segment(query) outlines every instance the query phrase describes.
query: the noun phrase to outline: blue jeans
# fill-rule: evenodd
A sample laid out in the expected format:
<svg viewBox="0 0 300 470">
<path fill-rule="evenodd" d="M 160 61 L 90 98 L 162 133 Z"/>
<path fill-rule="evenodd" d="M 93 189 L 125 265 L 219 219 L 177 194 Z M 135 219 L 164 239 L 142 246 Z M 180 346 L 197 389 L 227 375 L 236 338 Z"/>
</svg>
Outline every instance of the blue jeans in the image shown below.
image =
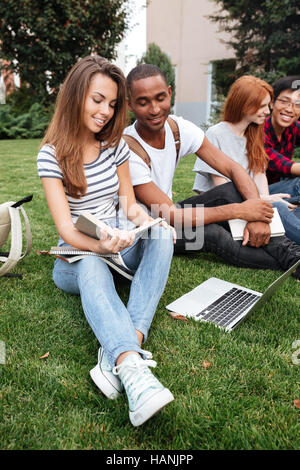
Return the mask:
<svg viewBox="0 0 300 470">
<path fill-rule="evenodd" d="M 168 276 L 173 253 L 173 242 L 171 232 L 161 227 L 152 227 L 149 238 L 136 240 L 134 244 L 122 251 L 122 256 L 127 266 L 135 272 L 131 285 L 129 300 L 126 308 L 116 292 L 113 276 L 107 264 L 97 257 L 89 256 L 77 262 L 69 264 L 59 258 L 55 262 L 53 273 L 53 279 L 57 287 L 68 293 L 80 295 L 83 309 L 87 320 L 99 342 L 102 346 L 111 365 L 114 366 L 120 354 L 127 351 L 136 351 L 143 355 L 136 334 L 136 329 L 144 335 L 143 342 L 147 339 L 149 329 L 157 306 L 166 284 Z"/>
<path fill-rule="evenodd" d="M 287 193 L 291 195 L 292 196 L 300 196 L 300 177 L 296 177 L 294 178 L 283 178 L 279 181 L 275 183 L 269 185 L 269 193 L 272 194 L 283 193 Z"/>
<path fill-rule="evenodd" d="M 282 221 L 283 225 L 285 229 L 285 233 L 286 237 L 300 245 L 300 205 L 295 209 L 291 211 L 289 210 L 287 205 L 283 202 L 275 202 L 271 204 L 277 208 Z"/>
</svg>

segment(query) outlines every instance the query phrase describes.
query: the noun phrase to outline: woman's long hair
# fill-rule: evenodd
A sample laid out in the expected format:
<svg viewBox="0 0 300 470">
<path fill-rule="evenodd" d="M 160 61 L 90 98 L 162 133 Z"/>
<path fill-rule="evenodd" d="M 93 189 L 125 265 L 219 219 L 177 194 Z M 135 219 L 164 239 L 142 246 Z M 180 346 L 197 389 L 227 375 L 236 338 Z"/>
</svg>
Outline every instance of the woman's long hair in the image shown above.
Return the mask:
<svg viewBox="0 0 300 470">
<path fill-rule="evenodd" d="M 273 95 L 273 89 L 268 83 L 256 77 L 245 75 L 236 80 L 231 87 L 228 94 L 224 105 L 223 116 L 224 120 L 234 124 L 239 122 L 247 115 L 255 114 L 259 109 L 267 94 L 269 94 L 272 101 Z M 245 136 L 247 140 L 246 146 L 248 155 L 249 169 L 252 173 L 263 172 L 266 170 L 268 163 L 268 158 L 264 148 L 264 124 L 258 125 L 254 123 L 250 123 L 245 132 Z"/>
<path fill-rule="evenodd" d="M 53 117 L 47 130 L 41 145 L 50 144 L 54 146 L 58 163 L 63 173 L 63 178 L 68 194 L 75 198 L 85 194 L 87 186 L 83 165 L 83 151 L 80 136 L 82 126 L 83 112 L 86 96 L 93 75 L 100 73 L 112 79 L 118 85 L 117 101 L 113 117 L 95 137 L 101 142 L 102 148 L 112 147 L 118 145 L 126 124 L 127 112 L 125 78 L 121 70 L 100 56 L 93 55 L 85 57 L 77 62 L 68 74 L 59 92 Z"/>
</svg>

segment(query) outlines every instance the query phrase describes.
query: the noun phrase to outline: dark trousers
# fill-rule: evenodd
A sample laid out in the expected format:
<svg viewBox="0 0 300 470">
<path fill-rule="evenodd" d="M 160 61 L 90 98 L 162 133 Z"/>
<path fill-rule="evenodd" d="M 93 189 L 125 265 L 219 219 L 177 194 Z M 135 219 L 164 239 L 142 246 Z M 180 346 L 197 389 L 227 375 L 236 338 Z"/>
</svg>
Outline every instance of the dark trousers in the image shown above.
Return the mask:
<svg viewBox="0 0 300 470">
<path fill-rule="evenodd" d="M 260 248 L 246 246 L 242 246 L 242 241 L 234 241 L 229 230 L 229 226 L 227 222 L 222 222 L 191 228 L 176 229 L 178 238 L 175 247 L 175 254 L 186 253 L 195 251 L 213 253 L 221 257 L 228 263 L 241 267 L 286 270 L 296 262 L 300 257 L 300 246 L 291 241 L 286 237 L 272 237 L 268 245 Z M 204 205 L 204 207 L 214 207 L 234 203 L 239 203 L 244 201 L 233 183 L 227 183 L 214 188 L 200 195 L 193 196 L 175 204 L 179 207 L 195 207 L 198 205 Z"/>
</svg>

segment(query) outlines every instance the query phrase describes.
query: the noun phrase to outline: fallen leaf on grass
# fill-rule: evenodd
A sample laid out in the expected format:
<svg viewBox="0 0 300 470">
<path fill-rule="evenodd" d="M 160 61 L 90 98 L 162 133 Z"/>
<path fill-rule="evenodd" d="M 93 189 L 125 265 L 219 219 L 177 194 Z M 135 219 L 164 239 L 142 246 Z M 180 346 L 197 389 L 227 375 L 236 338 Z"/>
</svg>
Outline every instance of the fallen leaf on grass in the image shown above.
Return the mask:
<svg viewBox="0 0 300 470">
<path fill-rule="evenodd" d="M 40 359 L 44 359 L 48 357 L 50 353 L 48 352 L 50 351 L 46 352 L 43 356 L 40 356 Z"/>
<path fill-rule="evenodd" d="M 203 366 L 205 370 L 208 369 L 211 365 L 211 363 L 207 361 L 204 361 L 203 364 Z"/>
<path fill-rule="evenodd" d="M 294 406 L 299 409 L 300 409 L 300 400 L 299 399 L 295 399 L 293 402 Z"/>
<path fill-rule="evenodd" d="M 169 312 L 169 314 L 170 314 L 172 318 L 182 320 L 186 322 L 190 322 L 189 321 L 185 316 L 179 315 L 173 312 Z"/>
</svg>

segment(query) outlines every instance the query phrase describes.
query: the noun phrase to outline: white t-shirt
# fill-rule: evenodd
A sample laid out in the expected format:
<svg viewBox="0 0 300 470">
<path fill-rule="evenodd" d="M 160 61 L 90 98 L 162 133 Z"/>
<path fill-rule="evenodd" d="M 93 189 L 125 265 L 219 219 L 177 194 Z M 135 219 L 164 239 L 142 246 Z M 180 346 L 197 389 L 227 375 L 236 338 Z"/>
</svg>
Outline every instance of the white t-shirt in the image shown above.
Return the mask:
<svg viewBox="0 0 300 470">
<path fill-rule="evenodd" d="M 151 160 L 151 171 L 145 162 L 137 155 L 131 151 L 131 155 L 129 161 L 131 179 L 133 186 L 148 183 L 152 181 L 164 192 L 172 199 L 172 184 L 174 173 L 176 169 L 176 148 L 173 133 L 167 121 L 165 122 L 165 147 L 162 149 L 157 149 L 147 144 L 138 134 L 135 127 L 135 123 L 125 129 L 124 133 L 132 136 L 138 140 L 148 154 Z M 204 132 L 198 127 L 191 122 L 180 117 L 172 115 L 170 117 L 177 122 L 179 128 L 180 138 L 180 148 L 178 161 L 185 156 L 198 151 L 202 144 L 204 137 Z"/>
<path fill-rule="evenodd" d="M 238 163 L 250 174 L 248 167 L 248 159 L 246 147 L 246 138 L 244 137 L 238 136 L 233 133 L 225 122 L 221 122 L 207 129 L 206 136 L 211 143 L 233 160 Z M 211 167 L 203 161 L 198 158 L 197 157 L 193 170 L 196 174 L 194 183 L 193 190 L 197 192 L 206 192 L 214 187 L 213 181 L 211 175 L 223 176 L 228 181 L 230 180 Z"/>
</svg>

